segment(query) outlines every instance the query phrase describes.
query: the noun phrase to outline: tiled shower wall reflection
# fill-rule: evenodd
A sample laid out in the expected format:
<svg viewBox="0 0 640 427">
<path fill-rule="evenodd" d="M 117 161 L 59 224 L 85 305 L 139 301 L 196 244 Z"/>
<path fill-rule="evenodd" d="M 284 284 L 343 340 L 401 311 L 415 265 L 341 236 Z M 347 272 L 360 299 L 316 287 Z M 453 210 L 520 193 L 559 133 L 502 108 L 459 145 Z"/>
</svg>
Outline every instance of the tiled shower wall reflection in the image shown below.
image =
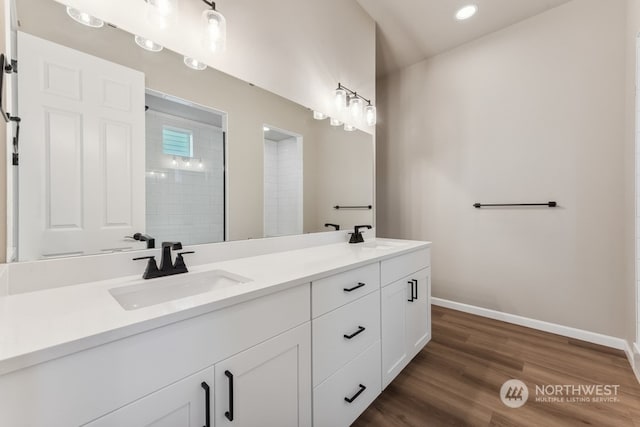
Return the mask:
<svg viewBox="0 0 640 427">
<path fill-rule="evenodd" d="M 268 237 L 297 234 L 302 234 L 302 178 L 303 174 L 301 144 L 296 137 L 276 142 L 265 139 L 264 148 L 264 236 Z"/>
<path fill-rule="evenodd" d="M 185 244 L 197 244 L 224 241 L 224 157 L 222 129 L 202 123 L 150 110 L 146 114 L 146 232 L 156 239 L 157 244 L 163 241 L 179 241 Z M 189 130 L 193 131 L 193 158 L 177 158 L 163 153 L 162 134 L 163 125 Z"/>
</svg>

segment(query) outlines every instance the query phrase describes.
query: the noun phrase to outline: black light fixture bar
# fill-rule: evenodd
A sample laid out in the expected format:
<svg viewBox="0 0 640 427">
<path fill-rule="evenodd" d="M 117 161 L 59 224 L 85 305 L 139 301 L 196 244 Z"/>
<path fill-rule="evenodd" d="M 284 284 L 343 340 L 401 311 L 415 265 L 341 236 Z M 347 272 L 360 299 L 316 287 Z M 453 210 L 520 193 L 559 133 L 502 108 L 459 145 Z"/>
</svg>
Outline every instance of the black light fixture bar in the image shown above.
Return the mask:
<svg viewBox="0 0 640 427">
<path fill-rule="evenodd" d="M 337 89 L 341 89 L 346 91 L 348 94 L 350 96 L 359 98 L 368 103 L 368 105 L 371 105 L 371 100 L 367 99 L 360 95 L 356 92 L 346 87 L 340 83 L 339 83 Z"/>
<path fill-rule="evenodd" d="M 202 0 L 203 2 L 209 6 L 214 10 L 216 10 L 216 5 L 214 1 Z"/>
</svg>

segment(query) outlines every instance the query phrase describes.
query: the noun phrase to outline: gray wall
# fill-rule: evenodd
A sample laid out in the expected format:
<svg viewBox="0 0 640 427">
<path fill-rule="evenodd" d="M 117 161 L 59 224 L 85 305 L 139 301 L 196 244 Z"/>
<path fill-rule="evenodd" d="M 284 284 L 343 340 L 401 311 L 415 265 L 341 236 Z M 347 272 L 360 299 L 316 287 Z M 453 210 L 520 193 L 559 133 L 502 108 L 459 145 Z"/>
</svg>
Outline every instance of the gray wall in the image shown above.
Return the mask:
<svg viewBox="0 0 640 427">
<path fill-rule="evenodd" d="M 633 139 L 626 134 L 631 123 L 625 118 L 631 106 L 627 97 L 629 65 L 627 1 L 577 0 L 390 75 L 378 83 L 378 101 L 382 111 L 377 134 L 377 169 L 378 233 L 383 236 L 433 240 L 433 296 L 628 339 L 633 335 L 633 204 L 633 164 L 626 157 L 633 152 Z M 558 200 L 558 209 L 473 209 L 473 202 L 534 202 Z"/>
</svg>

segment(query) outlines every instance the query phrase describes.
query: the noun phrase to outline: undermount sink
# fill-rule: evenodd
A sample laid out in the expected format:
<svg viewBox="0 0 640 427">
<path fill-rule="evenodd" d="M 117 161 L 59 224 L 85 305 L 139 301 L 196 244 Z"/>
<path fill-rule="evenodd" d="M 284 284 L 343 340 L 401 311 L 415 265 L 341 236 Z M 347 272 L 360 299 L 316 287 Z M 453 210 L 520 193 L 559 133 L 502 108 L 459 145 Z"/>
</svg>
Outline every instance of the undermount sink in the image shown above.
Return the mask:
<svg viewBox="0 0 640 427">
<path fill-rule="evenodd" d="M 109 292 L 125 310 L 133 310 L 204 293 L 215 290 L 219 290 L 252 281 L 251 279 L 222 270 L 212 270 L 201 272 L 193 272 L 154 279 L 142 280 L 130 285 L 109 289 Z"/>
<path fill-rule="evenodd" d="M 375 240 L 377 241 L 366 242 L 361 246 L 365 249 L 387 250 L 396 248 L 401 247 L 407 244 L 403 242 L 387 241 L 379 241 Z"/>
</svg>

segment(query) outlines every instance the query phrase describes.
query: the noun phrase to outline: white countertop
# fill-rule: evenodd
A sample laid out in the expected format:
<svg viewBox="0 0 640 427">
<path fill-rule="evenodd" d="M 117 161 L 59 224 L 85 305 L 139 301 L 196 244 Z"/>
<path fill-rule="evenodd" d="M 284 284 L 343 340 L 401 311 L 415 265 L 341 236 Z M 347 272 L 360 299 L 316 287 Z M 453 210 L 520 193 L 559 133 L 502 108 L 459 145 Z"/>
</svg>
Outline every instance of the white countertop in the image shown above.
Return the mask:
<svg viewBox="0 0 640 427">
<path fill-rule="evenodd" d="M 349 269 L 430 246 L 430 243 L 404 240 L 401 245 L 382 249 L 366 248 L 361 244 L 339 243 L 203 265 L 190 268 L 190 273 L 219 269 L 253 279 L 247 283 L 130 311 L 125 311 L 109 292 L 111 288 L 129 285 L 140 280 L 140 275 L 0 297 L 0 375 L 155 328 L 299 285 Z M 390 242 L 386 239 L 377 239 L 379 243 Z"/>
</svg>

